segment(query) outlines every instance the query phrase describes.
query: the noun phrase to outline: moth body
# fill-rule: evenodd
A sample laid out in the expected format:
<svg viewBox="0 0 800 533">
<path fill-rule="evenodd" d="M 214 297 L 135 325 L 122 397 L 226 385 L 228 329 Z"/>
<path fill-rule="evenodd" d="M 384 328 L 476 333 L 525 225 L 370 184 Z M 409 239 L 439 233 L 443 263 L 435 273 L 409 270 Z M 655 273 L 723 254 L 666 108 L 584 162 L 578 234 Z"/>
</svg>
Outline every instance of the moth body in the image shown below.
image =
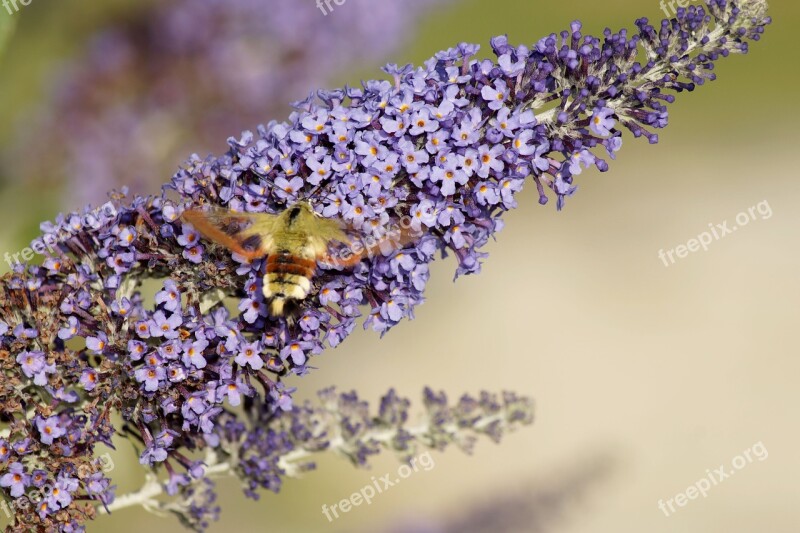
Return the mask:
<svg viewBox="0 0 800 533">
<path fill-rule="evenodd" d="M 266 257 L 263 279 L 263 295 L 269 304 L 270 314 L 275 317 L 290 315 L 311 292 L 318 262 L 339 267 L 351 267 L 372 254 L 400 248 L 417 238 L 416 234 L 404 228 L 391 238 L 354 246 L 344 231 L 340 220 L 321 217 L 315 213 L 311 205 L 304 200 L 277 214 L 261 213 L 240 213 L 217 208 L 206 211 L 198 209 L 189 209 L 181 216 L 208 239 L 247 259 L 254 260 Z M 337 257 L 331 256 L 329 248 L 333 241 L 347 245 L 346 253 Z"/>
<path fill-rule="evenodd" d="M 323 218 L 316 214 L 309 203 L 300 202 L 278 214 L 256 213 L 238 213 L 221 210 L 206 212 L 198 210 L 189 210 L 182 216 L 207 238 L 249 259 L 267 258 L 263 280 L 263 295 L 269 302 L 271 316 L 282 316 L 287 314 L 287 304 L 304 300 L 311 291 L 318 260 L 326 258 L 331 241 L 350 243 L 337 220 Z"/>
</svg>

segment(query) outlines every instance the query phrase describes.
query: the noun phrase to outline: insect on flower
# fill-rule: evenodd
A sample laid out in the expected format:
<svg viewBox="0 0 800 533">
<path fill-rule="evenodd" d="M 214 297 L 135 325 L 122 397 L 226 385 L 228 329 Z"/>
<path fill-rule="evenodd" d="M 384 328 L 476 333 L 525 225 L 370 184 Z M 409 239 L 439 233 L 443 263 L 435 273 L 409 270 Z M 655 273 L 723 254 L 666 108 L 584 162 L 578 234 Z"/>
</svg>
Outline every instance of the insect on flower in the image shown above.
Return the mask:
<svg viewBox="0 0 800 533">
<path fill-rule="evenodd" d="M 403 247 L 413 239 L 412 232 L 405 230 L 395 230 L 388 232 L 379 240 L 372 238 L 351 239 L 344 224 L 338 219 L 321 217 L 308 201 L 299 201 L 278 214 L 260 213 L 243 213 L 217 208 L 207 211 L 191 209 L 184 212 L 183 218 L 208 239 L 249 260 L 255 260 L 267 257 L 263 282 L 263 295 L 270 303 L 270 313 L 276 317 L 295 314 L 294 303 L 304 300 L 311 291 L 315 273 L 319 262 L 331 267 L 351 268 L 377 251 L 395 250 Z M 338 242 L 346 246 L 345 251 L 333 251 L 331 246 Z"/>
</svg>

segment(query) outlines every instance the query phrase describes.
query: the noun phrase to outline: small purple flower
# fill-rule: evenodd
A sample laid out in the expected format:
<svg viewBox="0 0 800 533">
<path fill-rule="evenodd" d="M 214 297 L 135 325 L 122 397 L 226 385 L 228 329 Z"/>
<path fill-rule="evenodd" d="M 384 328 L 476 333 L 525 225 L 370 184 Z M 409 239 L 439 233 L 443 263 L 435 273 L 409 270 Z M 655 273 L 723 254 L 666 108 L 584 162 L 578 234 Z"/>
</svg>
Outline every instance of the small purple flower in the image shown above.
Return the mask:
<svg viewBox="0 0 800 533">
<path fill-rule="evenodd" d="M 165 376 L 165 372 L 163 368 L 159 366 L 160 367 L 145 367 L 135 370 L 135 377 L 137 381 L 144 384 L 146 391 L 151 392 L 158 390 L 161 382 Z"/>
<path fill-rule="evenodd" d="M 156 294 L 155 301 L 157 305 L 163 305 L 164 309 L 171 312 L 178 310 L 181 304 L 181 296 L 176 284 L 173 279 L 169 279 L 164 282 L 164 289 Z"/>
<path fill-rule="evenodd" d="M 184 353 L 183 360 L 184 365 L 189 366 L 193 366 L 198 369 L 202 369 L 206 367 L 207 363 L 205 358 L 203 355 L 204 350 L 208 347 L 209 342 L 201 339 L 194 342 L 187 347 Z"/>
<path fill-rule="evenodd" d="M 609 155 L 612 159 L 616 159 L 616 154 L 621 148 L 623 144 L 622 138 L 619 134 L 615 136 L 611 137 L 604 142 L 606 148 Z"/>
<path fill-rule="evenodd" d="M 294 177 L 288 180 L 284 177 L 280 177 L 275 180 L 275 187 L 273 190 L 278 198 L 287 199 L 293 199 L 297 197 L 297 193 L 303 188 L 304 184 L 302 179 L 298 177 Z"/>
<path fill-rule="evenodd" d="M 200 245 L 197 245 L 186 248 L 181 255 L 186 259 L 193 263 L 198 264 L 202 262 L 204 250 L 204 247 Z"/>
<path fill-rule="evenodd" d="M 396 137 L 403 137 L 409 127 L 409 121 L 404 117 L 395 117 L 385 116 L 379 119 L 384 131 L 391 136 Z"/>
<path fill-rule="evenodd" d="M 208 410 L 201 414 L 198 420 L 198 425 L 201 430 L 205 433 L 212 433 L 215 427 L 214 422 L 217 416 L 222 412 L 222 408 L 218 407 L 208 409 Z"/>
<path fill-rule="evenodd" d="M 476 184 L 476 198 L 479 204 L 484 205 L 495 205 L 500 202 L 500 196 L 494 183 L 486 181 Z"/>
<path fill-rule="evenodd" d="M 48 474 L 46 471 L 39 469 L 34 470 L 31 476 L 31 485 L 35 487 L 40 488 L 44 486 L 48 479 Z"/>
<path fill-rule="evenodd" d="M 106 334 L 102 332 L 98 332 L 96 336 L 90 336 L 86 338 L 86 345 L 88 349 L 98 354 L 103 353 L 108 341 Z"/>
<path fill-rule="evenodd" d="M 281 411 L 288 412 L 293 410 L 293 403 L 291 394 L 297 389 L 295 388 L 286 388 L 285 383 L 279 382 L 270 390 L 270 396 L 274 403 Z"/>
<path fill-rule="evenodd" d="M 531 157 L 532 157 L 532 165 L 537 169 L 542 172 L 547 171 L 550 167 L 550 162 L 546 155 L 550 150 L 550 144 L 546 141 L 536 146 L 535 150 Z"/>
<path fill-rule="evenodd" d="M 43 370 L 45 366 L 45 358 L 43 352 L 21 352 L 16 358 L 17 363 L 21 364 L 22 370 L 26 377 L 32 378 Z"/>
<path fill-rule="evenodd" d="M 159 356 L 164 359 L 173 360 L 177 359 L 184 349 L 183 343 L 178 339 L 174 339 L 162 343 L 157 349 Z"/>
<path fill-rule="evenodd" d="M 154 447 L 147 447 L 142 453 L 139 460 L 140 464 L 152 467 L 158 463 L 162 463 L 168 458 L 168 454 L 167 450 L 161 447 Z"/>
<path fill-rule="evenodd" d="M 391 298 L 382 304 L 381 303 L 380 313 L 382 317 L 397 322 L 405 315 L 404 307 L 401 301 Z"/>
<path fill-rule="evenodd" d="M 489 102 L 489 108 L 493 110 L 500 110 L 505 104 L 505 102 L 508 97 L 508 88 L 505 82 L 501 80 L 497 80 L 493 86 L 488 85 L 484 85 L 481 91 L 482 98 L 488 102 Z"/>
<path fill-rule="evenodd" d="M 320 326 L 320 317 L 316 313 L 312 311 L 308 311 L 297 321 L 302 329 L 307 332 L 313 332 L 317 330 Z"/>
<path fill-rule="evenodd" d="M 440 182 L 441 193 L 446 196 L 453 195 L 456 191 L 456 185 L 463 185 L 468 181 L 468 177 L 458 166 L 457 161 L 454 160 L 447 163 L 445 167 L 434 167 L 431 178 L 433 182 Z"/>
<path fill-rule="evenodd" d="M 325 305 L 334 304 L 339 302 L 341 298 L 339 290 L 340 288 L 337 283 L 330 283 L 323 286 L 320 290 L 319 294 L 321 304 Z"/>
<path fill-rule="evenodd" d="M 411 228 L 417 231 L 421 231 L 423 227 L 432 227 L 436 222 L 436 216 L 433 202 L 427 199 L 425 199 L 412 208 L 411 213 Z"/>
<path fill-rule="evenodd" d="M 191 481 L 190 476 L 186 474 L 173 471 L 170 474 L 169 479 L 166 484 L 165 487 L 167 494 L 171 496 L 178 494 L 180 487 L 187 486 Z"/>
<path fill-rule="evenodd" d="M 178 313 L 171 313 L 168 319 L 163 311 L 156 311 L 153 315 L 149 323 L 149 332 L 151 337 L 163 337 L 167 339 L 172 339 L 176 338 L 180 335 L 176 330 L 182 323 L 182 316 Z"/>
<path fill-rule="evenodd" d="M 136 239 L 137 233 L 135 229 L 131 227 L 125 227 L 120 233 L 118 238 L 118 242 L 123 246 L 131 246 Z"/>
<path fill-rule="evenodd" d="M 510 109 L 504 106 L 498 112 L 496 116 L 490 120 L 490 125 L 492 126 L 502 133 L 507 137 L 512 138 L 516 129 L 519 128 L 520 123 L 519 119 L 516 115 L 512 115 Z"/>
<path fill-rule="evenodd" d="M 10 464 L 7 471 L 4 475 L 0 476 L 0 486 L 4 487 L 9 489 L 10 495 L 14 498 L 18 498 L 23 495 L 27 486 L 29 485 L 30 477 L 29 475 L 25 473 L 23 465 L 18 462 Z"/>
<path fill-rule="evenodd" d="M 36 417 L 36 425 L 40 435 L 40 440 L 43 444 L 50 445 L 52 444 L 54 440 L 62 436 L 66 433 L 66 430 L 59 425 L 60 421 L 58 416 L 52 416 L 47 418 Z"/>
<path fill-rule="evenodd" d="M 147 320 L 138 320 L 134 325 L 134 329 L 138 337 L 145 339 L 152 337 L 150 333 L 151 329 L 150 322 Z"/>
<path fill-rule="evenodd" d="M 238 309 L 243 312 L 243 317 L 246 322 L 250 324 L 254 323 L 258 318 L 260 316 L 265 316 L 267 312 L 267 307 L 262 300 L 248 298 L 244 298 L 240 302 Z"/>
<path fill-rule="evenodd" d="M 98 374 L 94 369 L 88 368 L 82 372 L 80 379 L 80 383 L 86 391 L 92 391 L 96 387 L 98 379 Z"/>
<path fill-rule="evenodd" d="M 427 141 L 425 147 L 428 153 L 433 154 L 437 154 L 448 147 L 447 142 L 451 135 L 449 130 L 441 129 L 427 136 Z"/>
<path fill-rule="evenodd" d="M 131 361 L 138 361 L 142 359 L 144 355 L 146 350 L 146 346 L 143 342 L 134 340 L 129 340 L 127 346 L 128 354 Z M 140 324 L 149 332 L 149 327 L 145 321 Z M 139 324 L 137 324 L 137 330 L 138 328 Z"/>
<path fill-rule="evenodd" d="M 260 355 L 260 347 L 258 341 L 247 344 L 244 344 L 240 349 L 240 353 L 235 357 L 235 362 L 242 367 L 248 366 L 254 370 L 259 370 L 263 367 L 264 362 Z"/>
<path fill-rule="evenodd" d="M 593 133 L 602 136 L 607 136 L 612 134 L 611 130 L 615 125 L 615 120 L 610 116 L 614 114 L 614 111 L 606 107 L 602 107 L 598 109 L 595 109 L 591 118 L 590 119 L 590 128 Z"/>
<path fill-rule="evenodd" d="M 200 235 L 191 225 L 187 224 L 183 226 L 181 234 L 177 239 L 178 243 L 185 248 L 194 246 L 200 241 Z"/>
<path fill-rule="evenodd" d="M 251 387 L 240 376 L 236 381 L 220 385 L 217 391 L 220 399 L 227 398 L 230 405 L 233 406 L 237 406 L 241 404 L 241 398 L 242 394 L 247 395 L 252 395 Z"/>
<path fill-rule="evenodd" d="M 132 266 L 135 260 L 135 255 L 130 252 L 119 252 L 107 258 L 106 261 L 107 265 L 113 268 L 114 272 L 119 275 L 128 272 Z"/>
<path fill-rule="evenodd" d="M 282 350 L 280 354 L 281 359 L 285 361 L 290 358 L 294 364 L 300 366 L 304 365 L 307 359 L 306 352 L 308 348 L 307 343 L 301 342 L 292 342 L 287 344 Z"/>
<path fill-rule="evenodd" d="M 405 139 L 399 142 L 398 146 L 402 152 L 399 161 L 408 173 L 417 173 L 421 168 L 421 166 L 427 164 L 429 160 L 429 156 L 427 152 L 423 150 L 418 150 L 414 144 L 410 141 Z"/>
<path fill-rule="evenodd" d="M 499 183 L 499 188 L 502 204 L 509 209 L 516 207 L 517 203 L 514 199 L 514 195 L 522 189 L 523 185 L 523 180 L 519 179 L 505 178 Z"/>
<path fill-rule="evenodd" d="M 19 340 L 25 340 L 34 339 L 38 337 L 39 333 L 37 329 L 33 328 L 27 328 L 22 324 L 18 324 L 13 331 L 14 336 Z"/>
<path fill-rule="evenodd" d="M 88 477 L 84 482 L 89 493 L 95 495 L 101 495 L 109 490 L 110 481 L 104 476 L 102 472 L 95 472 Z"/>
<path fill-rule="evenodd" d="M 111 308 L 112 312 L 119 316 L 123 317 L 127 316 L 130 312 L 133 306 L 132 302 L 128 298 L 124 297 L 120 300 L 116 300 L 111 303 Z"/>
<path fill-rule="evenodd" d="M 171 383 L 178 383 L 186 379 L 186 371 L 184 367 L 177 364 L 172 364 L 167 369 L 167 377 Z"/>
<path fill-rule="evenodd" d="M 504 162 L 500 159 L 506 149 L 501 145 L 489 146 L 484 144 L 478 148 L 478 152 L 480 163 L 480 167 L 477 173 L 481 178 L 487 178 L 492 171 L 498 172 L 502 172 L 505 167 Z"/>
<path fill-rule="evenodd" d="M 67 325 L 59 330 L 58 335 L 59 339 L 68 340 L 76 336 L 79 330 L 79 323 L 77 318 L 71 315 L 68 319 Z"/>
<path fill-rule="evenodd" d="M 528 156 L 536 152 L 536 147 L 527 143 L 533 142 L 534 136 L 534 132 L 531 130 L 523 130 L 514 139 L 512 145 L 518 155 L 524 156 Z"/>
<path fill-rule="evenodd" d="M 24 439 L 14 442 L 12 448 L 17 455 L 24 455 L 28 454 L 31 450 L 31 442 L 32 442 L 30 438 L 24 438 Z"/>
<path fill-rule="evenodd" d="M 595 157 L 589 150 L 582 150 L 575 153 L 570 157 L 568 166 L 570 174 L 574 175 L 578 175 L 582 172 L 584 168 L 588 168 L 597 161 Z"/>
<path fill-rule="evenodd" d="M 346 208 L 343 214 L 343 218 L 357 227 L 363 223 L 366 217 L 371 217 L 374 213 L 371 207 L 365 202 L 363 197 L 359 195 L 354 199 L 351 202 Z"/>
<path fill-rule="evenodd" d="M 47 501 L 50 507 L 56 509 L 62 509 L 68 507 L 73 500 L 72 494 L 78 490 L 78 480 L 74 478 L 65 476 L 59 476 L 53 488 Z"/>
<path fill-rule="evenodd" d="M 439 124 L 431 115 L 429 108 L 422 108 L 411 117 L 409 133 L 412 135 L 420 135 L 433 132 L 439 129 Z"/>
</svg>

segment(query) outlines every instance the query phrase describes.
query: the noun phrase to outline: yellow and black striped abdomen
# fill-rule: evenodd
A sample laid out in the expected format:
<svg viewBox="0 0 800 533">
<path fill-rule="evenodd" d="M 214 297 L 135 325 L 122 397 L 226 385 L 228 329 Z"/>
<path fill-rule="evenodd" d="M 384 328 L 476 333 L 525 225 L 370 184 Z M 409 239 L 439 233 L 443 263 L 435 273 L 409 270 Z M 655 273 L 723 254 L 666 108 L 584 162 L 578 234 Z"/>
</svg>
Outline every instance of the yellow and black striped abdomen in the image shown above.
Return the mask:
<svg viewBox="0 0 800 533">
<path fill-rule="evenodd" d="M 265 298 L 272 299 L 270 309 L 273 316 L 283 316 L 285 302 L 289 299 L 302 300 L 308 295 L 316 268 L 315 261 L 296 256 L 286 251 L 271 254 L 267 259 L 266 272 L 264 279 L 263 292 Z"/>
</svg>

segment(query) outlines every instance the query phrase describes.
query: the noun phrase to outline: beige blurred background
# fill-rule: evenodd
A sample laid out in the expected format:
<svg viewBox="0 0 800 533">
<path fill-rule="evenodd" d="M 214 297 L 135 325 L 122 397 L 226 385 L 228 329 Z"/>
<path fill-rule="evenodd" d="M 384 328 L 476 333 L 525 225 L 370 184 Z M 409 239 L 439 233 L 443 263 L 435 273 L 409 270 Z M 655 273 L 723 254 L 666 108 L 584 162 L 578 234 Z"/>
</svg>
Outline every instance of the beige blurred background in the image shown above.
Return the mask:
<svg viewBox="0 0 800 533">
<path fill-rule="evenodd" d="M 259 503 L 244 499 L 235 481 L 221 483 L 222 518 L 209 531 L 350 532 L 403 531 L 408 523 L 439 525 L 485 505 L 502 510 L 499 500 L 516 494 L 534 517 L 547 518 L 543 532 L 674 533 L 796 533 L 800 528 L 800 431 L 798 421 L 800 362 L 798 347 L 800 188 L 797 166 L 798 118 L 797 3 L 772 1 L 774 23 L 748 56 L 733 56 L 716 64 L 719 80 L 692 93 L 679 95 L 658 146 L 628 137 L 610 173 L 586 172 L 577 179 L 581 188 L 562 213 L 538 206 L 532 186 L 522 194 L 519 209 L 509 214 L 481 274 L 452 283 L 453 261 L 435 264 L 426 304 L 417 310 L 417 319 L 400 325 L 384 338 L 358 330 L 343 346 L 316 359 L 317 371 L 302 379 L 300 399 L 332 384 L 374 401 L 391 386 L 416 401 L 426 384 L 451 394 L 508 389 L 536 397 L 537 421 L 496 445 L 481 441 L 472 457 L 454 450 L 434 455 L 435 468 L 418 474 L 330 524 L 320 511 L 398 467 L 395 458 L 385 453 L 369 471 L 356 470 L 341 459 L 322 457 L 317 471 L 286 483 L 280 495 L 265 494 Z M 530 43 L 580 17 L 589 33 L 631 24 L 637 16 L 661 17 L 658 2 L 574 0 L 570 2 L 469 0 L 432 12 L 417 30 L 414 43 L 386 60 L 416 63 L 461 40 L 488 44 L 489 36 L 507 32 L 514 43 Z M 18 249 L 35 233 L 38 220 L 56 215 L 56 201 L 45 194 L 50 213 L 23 184 L 11 184 L 0 197 L 0 250 Z M 665 268 L 657 251 L 674 248 L 706 230 L 709 223 L 721 223 L 766 200 L 774 213 Z M 656 503 L 671 498 L 760 441 L 770 456 L 750 465 L 666 518 Z M 136 509 L 97 519 L 89 531 L 175 531 L 178 522 Z M 142 473 L 124 441 L 115 457 L 119 494 L 136 486 Z M 3 107 L 14 108 L 14 77 L 2 70 Z M 380 75 L 377 64 L 344 74 L 332 84 Z M 16 47 L 1 65 L 6 69 L 20 68 L 28 49 Z M 38 30 L 22 24 L 16 38 L 35 42 L 23 32 Z M 46 0 L 35 0 L 30 9 L 45 10 Z M 590 471 L 586 482 L 564 483 Z M 37 42 L 37 53 L 46 53 L 47 41 Z M 347 3 L 332 15 L 347 16 Z M 70 1 L 71 10 L 82 10 L 82 3 Z"/>
</svg>

